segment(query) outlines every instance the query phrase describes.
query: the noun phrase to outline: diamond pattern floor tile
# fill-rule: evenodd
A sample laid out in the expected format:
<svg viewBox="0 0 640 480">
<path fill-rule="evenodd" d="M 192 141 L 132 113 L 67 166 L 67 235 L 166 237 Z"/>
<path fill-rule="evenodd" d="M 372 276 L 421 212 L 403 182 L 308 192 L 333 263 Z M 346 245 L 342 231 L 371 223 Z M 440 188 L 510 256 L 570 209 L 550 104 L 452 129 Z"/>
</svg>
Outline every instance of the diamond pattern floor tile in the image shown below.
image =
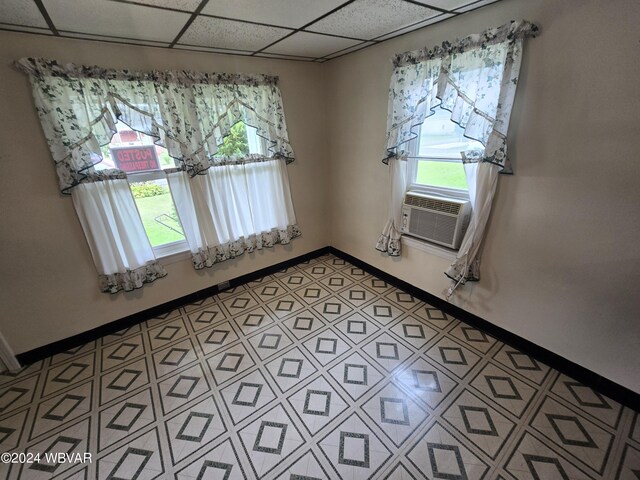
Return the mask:
<svg viewBox="0 0 640 480">
<path fill-rule="evenodd" d="M 558 453 L 556 449 L 550 447 L 526 431 L 505 463 L 505 470 L 516 479 L 531 480 L 554 479 L 563 480 L 568 479 L 585 480 L 593 478 L 589 476 L 575 465 Z"/>
<path fill-rule="evenodd" d="M 228 431 L 223 421 L 213 397 L 209 396 L 203 400 L 183 411 L 166 420 L 165 425 L 172 461 L 174 465 L 220 437 Z"/>
<path fill-rule="evenodd" d="M 316 315 L 307 309 L 297 313 L 283 321 L 281 325 L 294 337 L 299 340 L 307 337 L 327 325 Z"/>
<path fill-rule="evenodd" d="M 422 349 L 428 342 L 438 335 L 437 331 L 427 325 L 425 325 L 423 321 L 417 319 L 416 317 L 408 316 L 400 321 L 390 328 L 390 330 L 405 341 L 418 350 Z"/>
<path fill-rule="evenodd" d="M 306 379 L 317 372 L 317 368 L 313 365 L 309 359 L 300 348 L 296 347 L 279 355 L 265 366 L 275 381 L 280 391 L 284 393 L 297 386 Z"/>
<path fill-rule="evenodd" d="M 357 400 L 383 380 L 385 376 L 381 371 L 357 352 L 354 353 L 329 370 L 331 377 L 345 390 L 352 400 Z"/>
<path fill-rule="evenodd" d="M 381 469 L 391 456 L 391 451 L 378 436 L 355 412 L 324 437 L 318 441 L 319 446 L 340 479 L 358 479 L 371 478 Z"/>
<path fill-rule="evenodd" d="M 623 410 L 621 405 L 587 386 L 564 375 L 559 375 L 551 388 L 552 392 L 561 398 L 588 415 L 592 418 L 605 423 L 613 428 L 617 427 Z"/>
<path fill-rule="evenodd" d="M 449 408 L 442 413 L 442 417 L 470 442 L 494 460 L 514 430 L 516 425 L 514 422 L 468 390 L 464 390 L 460 396 L 455 399 Z"/>
<path fill-rule="evenodd" d="M 547 395 L 530 422 L 530 426 L 535 430 L 569 453 L 572 457 L 588 466 L 598 473 L 602 474 L 611 451 L 614 436 L 606 430 L 600 427 L 583 416 L 564 406 Z"/>
<path fill-rule="evenodd" d="M 151 389 L 147 388 L 141 392 L 131 396 L 101 411 L 99 417 L 99 431 L 98 436 L 99 442 L 98 449 L 101 451 L 121 440 L 155 422 L 156 418 L 155 408 L 153 403 Z"/>
<path fill-rule="evenodd" d="M 640 414 L 535 359 L 333 255 L 324 255 L 170 311 L 13 372 L 0 372 L 0 452 L 92 454 L 92 463 L 55 461 L 51 458 L 32 464 L 0 464 L 0 478 L 11 480 L 57 478 L 62 480 L 127 479 L 316 480 L 320 479 L 575 480 L 640 479 Z"/>
<path fill-rule="evenodd" d="M 495 360 L 512 371 L 514 371 L 539 385 L 543 383 L 551 369 L 539 361 L 505 344 L 494 356 Z"/>
<path fill-rule="evenodd" d="M 281 474 L 276 477 L 277 480 L 302 480 L 306 479 L 325 480 L 330 480 L 331 476 L 320 463 L 313 451 L 309 450 L 297 460 Z"/>
<path fill-rule="evenodd" d="M 161 478 L 165 472 L 163 457 L 158 430 L 154 429 L 149 432 L 132 439 L 124 446 L 100 458 L 97 467 L 98 479 L 103 480 L 121 478 L 152 479 Z"/>
<path fill-rule="evenodd" d="M 422 356 L 414 361 L 402 370 L 394 374 L 394 378 L 407 390 L 429 407 L 433 409 L 437 408 L 455 388 L 458 384 L 454 379 L 434 364 L 428 362 Z"/>
<path fill-rule="evenodd" d="M 468 348 L 461 344 L 454 341 L 448 337 L 443 337 L 425 352 L 426 356 L 452 373 L 459 378 L 464 378 L 482 358 Z"/>
<path fill-rule="evenodd" d="M 288 400 L 306 430 L 313 436 L 349 407 L 349 400 L 337 390 L 333 388 L 329 382 L 323 377 L 319 377 L 288 397 Z"/>
<path fill-rule="evenodd" d="M 444 427 L 440 422 L 435 422 L 419 439 L 406 455 L 407 459 L 427 478 L 465 479 L 474 480 L 482 479 L 490 467 L 488 463 L 465 446 L 461 440 L 452 434 L 450 430 Z"/>
<path fill-rule="evenodd" d="M 255 370 L 221 390 L 223 400 L 233 424 L 236 425 L 249 416 L 252 415 L 277 398 L 265 377 L 259 370 Z"/>
<path fill-rule="evenodd" d="M 237 450 L 229 439 L 212 448 L 206 454 L 194 461 L 187 463 L 176 475 L 176 480 L 187 480 L 211 478 L 229 480 L 241 480 L 249 478 L 238 456 Z"/>
<path fill-rule="evenodd" d="M 407 439 L 429 416 L 426 410 L 417 403 L 408 395 L 389 381 L 361 406 L 365 413 L 389 438 L 398 449 Z"/>
<path fill-rule="evenodd" d="M 92 411 L 93 389 L 93 381 L 89 381 L 63 393 L 54 396 L 40 403 L 36 411 L 36 419 L 32 425 L 32 429 L 29 435 L 30 440 L 40 436 Z"/>
<path fill-rule="evenodd" d="M 487 363 L 474 379 L 470 383 L 472 386 L 509 412 L 521 418 L 531 403 L 535 395 L 538 390 L 507 371 L 502 369 L 491 363 Z"/>
<path fill-rule="evenodd" d="M 238 432 L 242 445 L 248 457 L 252 471 L 258 478 L 262 478 L 277 467 L 289 456 L 304 445 L 304 440 L 295 423 L 280 404 L 245 427 Z"/>
</svg>

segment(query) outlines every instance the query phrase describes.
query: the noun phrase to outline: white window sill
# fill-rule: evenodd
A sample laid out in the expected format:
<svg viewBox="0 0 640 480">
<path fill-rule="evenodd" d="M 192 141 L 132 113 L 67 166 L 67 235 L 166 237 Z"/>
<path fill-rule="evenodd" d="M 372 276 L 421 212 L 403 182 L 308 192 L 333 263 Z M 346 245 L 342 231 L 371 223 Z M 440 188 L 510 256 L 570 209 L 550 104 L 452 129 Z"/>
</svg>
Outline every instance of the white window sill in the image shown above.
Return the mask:
<svg viewBox="0 0 640 480">
<path fill-rule="evenodd" d="M 175 263 L 190 259 L 191 255 L 186 241 L 179 241 L 152 248 L 157 259 L 162 261 L 160 262 L 166 265 Z"/>
<path fill-rule="evenodd" d="M 162 264 L 167 265 L 180 262 L 191 259 L 191 253 L 187 250 L 180 252 L 171 254 L 163 256 L 158 258 Z"/>
<path fill-rule="evenodd" d="M 418 250 L 452 261 L 456 260 L 457 251 L 422 240 L 404 235 L 401 238 L 401 245 Z"/>
</svg>

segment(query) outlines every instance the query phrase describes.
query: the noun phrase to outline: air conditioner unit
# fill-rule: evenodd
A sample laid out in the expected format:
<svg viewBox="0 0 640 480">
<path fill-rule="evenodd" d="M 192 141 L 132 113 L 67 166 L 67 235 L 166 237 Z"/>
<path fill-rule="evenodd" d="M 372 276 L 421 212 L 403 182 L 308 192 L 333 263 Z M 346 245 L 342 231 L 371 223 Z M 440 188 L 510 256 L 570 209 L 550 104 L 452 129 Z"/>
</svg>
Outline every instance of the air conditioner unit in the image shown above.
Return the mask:
<svg viewBox="0 0 640 480">
<path fill-rule="evenodd" d="M 402 222 L 401 229 L 402 233 L 407 234 L 454 249 L 458 249 L 468 226 L 471 212 L 471 206 L 469 201 L 426 195 L 415 192 L 406 192 L 402 210 Z"/>
</svg>

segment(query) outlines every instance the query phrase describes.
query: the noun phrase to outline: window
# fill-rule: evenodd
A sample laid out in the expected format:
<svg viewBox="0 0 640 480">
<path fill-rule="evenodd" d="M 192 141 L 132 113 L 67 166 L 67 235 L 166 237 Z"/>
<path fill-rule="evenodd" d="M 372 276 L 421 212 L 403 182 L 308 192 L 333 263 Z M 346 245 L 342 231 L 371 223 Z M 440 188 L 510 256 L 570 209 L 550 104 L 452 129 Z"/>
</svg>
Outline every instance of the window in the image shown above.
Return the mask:
<svg viewBox="0 0 640 480">
<path fill-rule="evenodd" d="M 167 149 L 154 143 L 154 138 L 134 130 L 122 122 L 117 122 L 117 132 L 108 145 L 102 147 L 103 161 L 95 166 L 96 171 L 116 168 L 127 172 L 130 187 L 147 236 L 156 256 L 161 257 L 188 250 L 186 239 L 177 213 L 164 170 L 178 167 L 177 163 L 168 153 Z M 263 141 L 257 136 L 255 128 L 247 127 L 243 122 L 239 122 L 232 127 L 231 132 L 219 147 L 216 156 L 240 156 L 264 151 Z"/>
<path fill-rule="evenodd" d="M 428 117 L 420 127 L 419 136 L 410 144 L 410 149 L 413 153 L 409 161 L 409 176 L 408 189 L 425 193 L 464 199 L 468 198 L 468 189 L 460 152 L 475 149 L 485 149 L 480 142 L 464 137 L 464 129 L 459 126 L 451 120 L 451 113 L 444 109 L 438 107 L 434 114 Z"/>
</svg>

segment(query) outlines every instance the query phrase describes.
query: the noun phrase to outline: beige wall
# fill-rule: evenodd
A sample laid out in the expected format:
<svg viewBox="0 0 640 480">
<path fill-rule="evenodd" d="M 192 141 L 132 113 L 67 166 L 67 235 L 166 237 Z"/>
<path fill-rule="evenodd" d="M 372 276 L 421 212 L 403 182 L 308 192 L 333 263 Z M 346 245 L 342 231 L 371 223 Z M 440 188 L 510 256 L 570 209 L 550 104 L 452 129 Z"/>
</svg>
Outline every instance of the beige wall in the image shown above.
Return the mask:
<svg viewBox="0 0 640 480">
<path fill-rule="evenodd" d="M 15 352 L 20 353 L 81 332 L 238 276 L 288 259 L 328 245 L 325 201 L 327 172 L 325 124 L 325 97 L 322 66 L 317 64 L 176 51 L 155 48 L 124 46 L 96 42 L 69 40 L 0 31 L 0 164 L 4 173 L 0 176 L 0 306 L 0 329 Z M 132 293 L 110 295 L 99 292 L 95 270 L 70 198 L 59 194 L 54 168 L 34 108 L 27 77 L 11 68 L 9 63 L 24 56 L 36 56 L 116 68 L 147 69 L 190 69 L 204 71 L 279 74 L 290 139 L 298 160 L 289 167 L 292 194 L 298 222 L 304 234 L 287 246 L 278 246 L 232 260 L 196 273 L 188 260 L 168 265 L 168 276 Z"/>
<path fill-rule="evenodd" d="M 388 90 L 392 54 L 441 43 L 522 17 L 541 25 L 541 36 L 527 42 L 515 110 L 512 117 L 509 148 L 514 161 L 515 176 L 502 176 L 484 251 L 481 282 L 461 287 L 453 302 L 479 316 L 640 393 L 640 246 L 640 187 L 638 112 L 640 108 L 640 65 L 639 46 L 640 3 L 635 0 L 507 0 L 328 63 L 328 83 L 332 173 L 331 179 L 332 245 L 439 297 L 447 283 L 443 273 L 448 261 L 411 248 L 400 259 L 387 257 L 373 249 L 387 214 L 387 169 L 379 162 L 384 148 Z"/>
</svg>

